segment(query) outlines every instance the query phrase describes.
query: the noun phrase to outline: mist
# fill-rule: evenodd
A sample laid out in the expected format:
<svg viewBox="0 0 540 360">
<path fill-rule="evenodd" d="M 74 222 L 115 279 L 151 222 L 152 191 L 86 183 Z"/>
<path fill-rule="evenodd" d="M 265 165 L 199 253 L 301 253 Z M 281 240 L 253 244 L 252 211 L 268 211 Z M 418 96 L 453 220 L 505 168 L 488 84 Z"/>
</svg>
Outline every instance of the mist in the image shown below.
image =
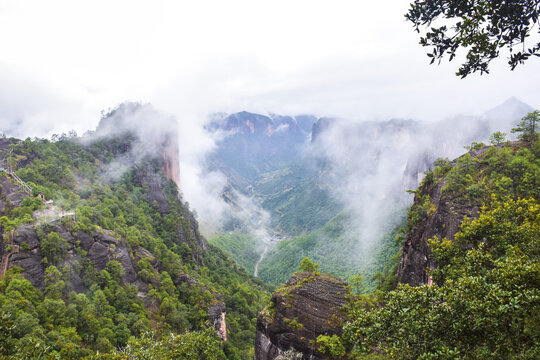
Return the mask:
<svg viewBox="0 0 540 360">
<path fill-rule="evenodd" d="M 452 158 L 463 152 L 463 145 L 480 139 L 465 136 L 487 129 L 508 131 L 508 126 L 493 126 L 509 119 L 497 111 L 489 116 L 490 121 L 478 122 L 487 108 L 515 96 L 535 108 L 540 108 L 540 62 L 532 60 L 510 72 L 503 57 L 494 61 L 489 76 L 472 75 L 462 80 L 454 75 L 461 55 L 452 62 L 431 66 L 415 32 L 403 17 L 410 4 L 397 0 L 378 2 L 277 1 L 261 4 L 245 0 L 185 2 L 164 1 L 154 4 L 136 1 L 107 2 L 99 0 L 88 3 L 54 0 L 46 2 L 2 2 L 0 9 L 0 134 L 18 137 L 48 137 L 73 130 L 80 134 L 97 128 L 103 111 L 125 102 L 151 103 L 162 115 L 128 115 L 139 117 L 135 131 L 148 140 L 157 126 L 174 132 L 178 141 L 179 187 L 183 196 L 197 212 L 204 234 L 216 234 L 233 217 L 256 233 L 267 227 L 268 217 L 256 199 L 244 193 L 231 192 L 233 199 L 225 200 L 223 196 L 229 186 L 226 175 L 219 171 L 209 171 L 206 162 L 209 154 L 216 150 L 218 139 L 205 130 L 209 115 L 218 112 L 230 113 L 244 110 L 257 113 L 304 114 L 342 119 L 322 140 L 321 155 L 330 164 L 328 189 L 354 212 L 361 248 L 375 243 L 383 222 L 412 201 L 403 191 L 414 186 L 435 155 Z M 366 122 L 383 123 L 393 118 L 412 119 L 422 125 L 417 129 L 402 129 L 389 135 L 370 125 L 365 133 L 359 131 Z M 114 180 L 130 167 L 130 159 L 122 158 L 107 171 L 107 178 Z M 143 145 L 128 155 L 134 159 L 160 150 Z M 156 119 L 175 118 L 175 125 L 160 122 Z"/>
<path fill-rule="evenodd" d="M 358 238 L 356 256 L 369 257 L 381 239 L 403 220 L 406 208 L 411 205 L 414 196 L 405 190 L 415 190 L 422 178 L 425 171 L 432 169 L 432 163 L 437 158 L 448 158 L 452 160 L 466 152 L 465 147 L 473 142 L 483 142 L 489 145 L 489 136 L 496 131 L 504 131 L 507 135 L 507 139 L 512 139 L 511 128 L 532 108 L 516 99 L 512 98 L 479 116 L 455 116 L 436 122 L 427 122 L 395 119 L 384 121 L 368 121 L 360 122 L 343 119 L 332 119 L 326 121 L 327 126 L 315 140 L 309 151 L 324 164 L 324 182 L 328 190 L 343 203 L 345 209 L 351 212 L 349 227 L 356 233 Z"/>
</svg>

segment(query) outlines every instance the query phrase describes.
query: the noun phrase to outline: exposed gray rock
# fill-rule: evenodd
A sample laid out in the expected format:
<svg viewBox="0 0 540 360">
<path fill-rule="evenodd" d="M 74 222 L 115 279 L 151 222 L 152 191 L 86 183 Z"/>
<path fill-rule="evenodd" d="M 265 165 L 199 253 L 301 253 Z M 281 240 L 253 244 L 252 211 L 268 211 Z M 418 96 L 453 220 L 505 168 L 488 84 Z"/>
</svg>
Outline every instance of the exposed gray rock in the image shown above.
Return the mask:
<svg viewBox="0 0 540 360">
<path fill-rule="evenodd" d="M 413 207 L 418 205 L 422 196 L 428 195 L 432 204 L 436 208 L 435 212 L 422 214 L 420 220 L 408 233 L 404 243 L 400 263 L 398 267 L 398 282 L 415 286 L 430 283 L 426 269 L 434 269 L 437 265 L 435 260 L 431 258 L 431 250 L 427 241 L 433 237 L 446 238 L 453 241 L 455 235 L 459 230 L 461 223 L 465 217 L 473 218 L 477 216 L 482 202 L 478 199 L 470 199 L 456 198 L 447 192 L 443 191 L 446 181 L 446 176 L 436 183 L 422 186 L 418 189 Z M 470 154 L 473 158 L 483 155 L 489 147 L 483 148 L 471 151 Z"/>
</svg>

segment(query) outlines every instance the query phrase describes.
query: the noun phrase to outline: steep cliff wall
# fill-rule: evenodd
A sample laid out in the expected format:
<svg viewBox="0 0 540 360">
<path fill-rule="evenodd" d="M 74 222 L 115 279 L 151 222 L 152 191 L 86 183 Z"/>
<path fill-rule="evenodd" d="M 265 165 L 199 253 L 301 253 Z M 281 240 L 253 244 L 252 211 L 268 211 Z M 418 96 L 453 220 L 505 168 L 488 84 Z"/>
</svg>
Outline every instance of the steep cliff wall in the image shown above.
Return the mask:
<svg viewBox="0 0 540 360">
<path fill-rule="evenodd" d="M 477 214 L 480 204 L 472 204 L 460 201 L 449 196 L 442 191 L 445 184 L 445 179 L 442 179 L 440 183 L 420 187 L 419 192 L 415 197 L 415 202 L 412 207 L 413 211 L 421 206 L 425 200 L 427 195 L 430 200 L 428 211 L 422 212 L 420 220 L 409 231 L 403 246 L 402 257 L 398 269 L 398 282 L 402 283 L 406 283 L 412 286 L 417 286 L 430 282 L 426 273 L 427 268 L 433 269 L 437 266 L 430 257 L 431 252 L 427 240 L 436 236 L 452 240 L 459 229 L 459 226 L 465 216 L 473 217 Z"/>
<path fill-rule="evenodd" d="M 162 144 L 161 147 L 160 157 L 161 159 L 163 170 L 167 178 L 174 181 L 180 189 L 180 178 L 179 155 L 178 140 L 176 134 L 170 134 Z"/>
</svg>

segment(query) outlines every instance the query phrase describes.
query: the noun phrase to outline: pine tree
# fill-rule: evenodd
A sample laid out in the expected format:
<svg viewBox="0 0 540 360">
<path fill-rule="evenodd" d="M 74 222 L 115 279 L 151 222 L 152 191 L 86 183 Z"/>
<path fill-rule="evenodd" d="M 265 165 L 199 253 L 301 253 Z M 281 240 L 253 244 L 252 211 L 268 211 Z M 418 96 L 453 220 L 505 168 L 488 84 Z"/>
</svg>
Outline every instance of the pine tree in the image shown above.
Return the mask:
<svg viewBox="0 0 540 360">
<path fill-rule="evenodd" d="M 538 139 L 537 124 L 540 120 L 540 110 L 536 110 L 523 117 L 519 123 L 518 123 L 517 127 L 512 129 L 512 133 L 518 133 L 518 138 L 525 141 L 532 142 L 536 141 Z"/>
</svg>

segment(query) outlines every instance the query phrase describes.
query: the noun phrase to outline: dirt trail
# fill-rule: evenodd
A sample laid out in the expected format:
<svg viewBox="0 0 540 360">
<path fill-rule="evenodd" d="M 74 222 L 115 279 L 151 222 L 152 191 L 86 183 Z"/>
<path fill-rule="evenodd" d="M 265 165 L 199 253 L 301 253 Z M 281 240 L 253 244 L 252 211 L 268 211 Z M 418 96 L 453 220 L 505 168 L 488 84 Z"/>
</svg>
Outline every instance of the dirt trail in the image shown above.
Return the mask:
<svg viewBox="0 0 540 360">
<path fill-rule="evenodd" d="M 268 249 L 268 245 L 265 245 L 264 251 L 263 252 L 258 260 L 255 265 L 254 274 L 255 277 L 259 276 L 258 275 L 258 267 L 262 260 L 263 260 L 264 256 L 266 253 Z"/>
<path fill-rule="evenodd" d="M 45 222 L 50 222 L 57 219 L 61 218 L 65 216 L 74 215 L 74 212 L 68 212 L 64 211 L 52 204 L 48 204 L 48 205 L 39 210 L 33 213 L 33 217 L 42 223 Z"/>
</svg>

